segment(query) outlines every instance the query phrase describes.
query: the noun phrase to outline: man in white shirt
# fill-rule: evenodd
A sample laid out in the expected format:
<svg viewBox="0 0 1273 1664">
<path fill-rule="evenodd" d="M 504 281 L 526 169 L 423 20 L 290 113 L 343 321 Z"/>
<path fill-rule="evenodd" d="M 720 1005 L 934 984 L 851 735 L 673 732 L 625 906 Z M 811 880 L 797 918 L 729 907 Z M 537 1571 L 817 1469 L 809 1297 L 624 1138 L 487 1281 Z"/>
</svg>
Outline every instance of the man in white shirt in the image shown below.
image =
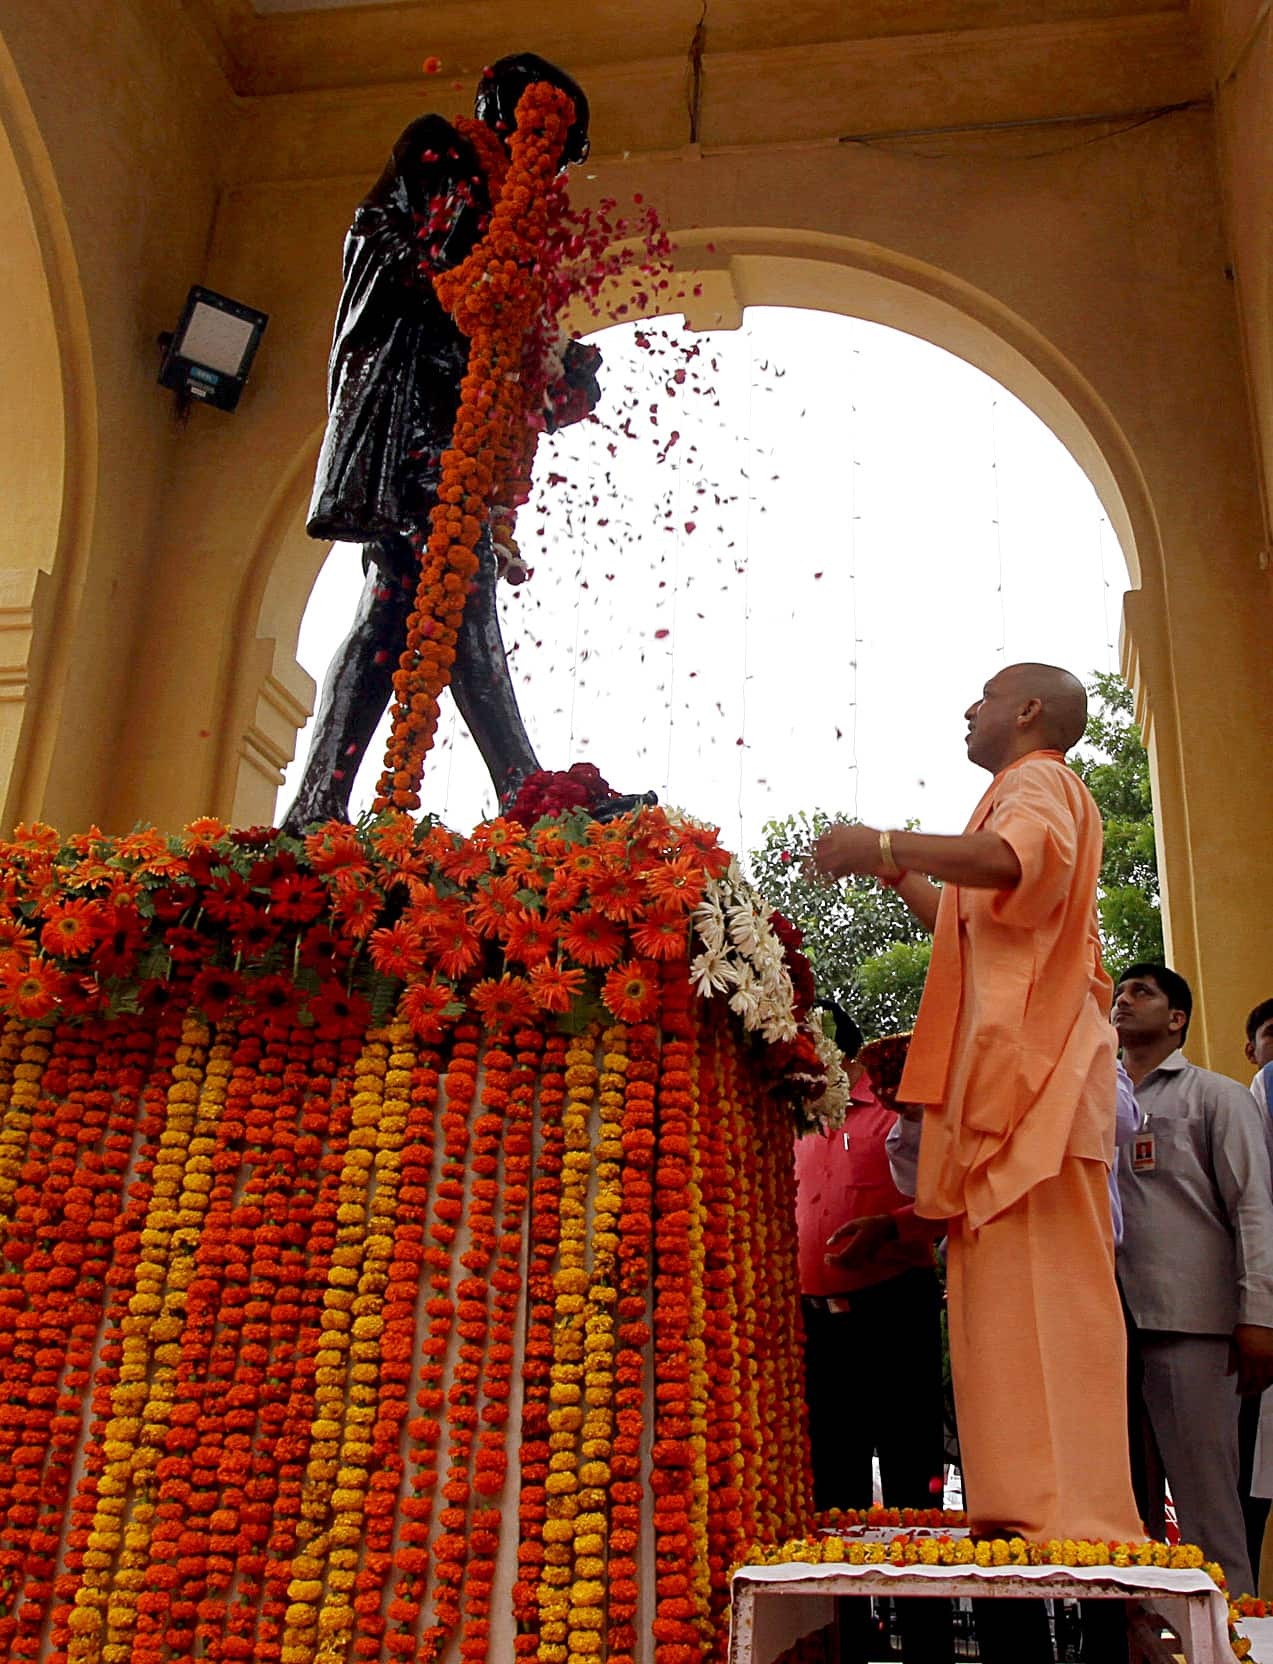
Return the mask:
<svg viewBox="0 0 1273 1664">
<path fill-rule="evenodd" d="M 1264 1131 L 1251 1094 L 1234 1081 L 1190 1064 L 1181 1050 L 1193 1004 L 1186 981 L 1161 964 L 1136 964 L 1122 974 L 1111 1013 L 1144 1121 L 1118 1174 L 1125 1230 L 1117 1261 L 1138 1373 L 1131 1410 L 1141 1418 L 1172 1493 L 1182 1538 L 1197 1543 L 1224 1567 L 1232 1594 L 1253 1590 L 1240 1496 L 1238 1437 L 1239 1396 L 1258 1394 L 1273 1381 L 1273 1190 Z M 1150 1533 L 1163 1535 L 1163 1498 L 1160 1484 L 1141 1500 Z"/>
</svg>

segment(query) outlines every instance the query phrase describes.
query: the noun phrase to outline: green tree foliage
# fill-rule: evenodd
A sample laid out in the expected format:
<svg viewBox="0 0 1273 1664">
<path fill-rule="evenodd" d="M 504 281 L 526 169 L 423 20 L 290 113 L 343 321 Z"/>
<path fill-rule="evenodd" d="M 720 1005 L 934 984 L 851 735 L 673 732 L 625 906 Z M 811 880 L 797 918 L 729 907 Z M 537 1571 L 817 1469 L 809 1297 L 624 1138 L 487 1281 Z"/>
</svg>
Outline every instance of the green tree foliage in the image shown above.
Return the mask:
<svg viewBox="0 0 1273 1664">
<path fill-rule="evenodd" d="M 747 857 L 753 882 L 766 899 L 801 929 L 820 993 L 835 999 L 853 1014 L 867 1039 L 909 1028 L 916 1012 L 929 957 L 929 937 L 894 892 L 866 876 L 834 884 L 820 883 L 803 875 L 803 861 L 815 838 L 834 824 L 851 820 L 844 814 L 801 812 L 766 824 L 763 844 Z"/>
<path fill-rule="evenodd" d="M 1148 757 L 1134 720 L 1132 694 L 1118 674 L 1096 673 L 1089 685 L 1089 717 L 1082 748 L 1071 764 L 1093 795 L 1104 821 L 1105 849 L 1098 889 L 1098 905 L 1104 958 L 1111 974 L 1138 960 L 1161 961 L 1164 953 Z"/>
</svg>

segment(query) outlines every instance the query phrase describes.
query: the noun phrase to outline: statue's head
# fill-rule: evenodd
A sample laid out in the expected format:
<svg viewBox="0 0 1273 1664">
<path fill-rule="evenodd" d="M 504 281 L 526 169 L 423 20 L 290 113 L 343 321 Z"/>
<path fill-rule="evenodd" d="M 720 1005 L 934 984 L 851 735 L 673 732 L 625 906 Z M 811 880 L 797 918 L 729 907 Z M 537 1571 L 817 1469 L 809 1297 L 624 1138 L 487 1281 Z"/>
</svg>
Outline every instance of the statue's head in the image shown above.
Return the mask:
<svg viewBox="0 0 1273 1664">
<path fill-rule="evenodd" d="M 502 136 L 512 133 L 517 104 L 528 87 L 537 82 L 546 82 L 566 93 L 574 104 L 575 116 L 566 138 L 561 161 L 566 164 L 576 164 L 585 160 L 589 152 L 589 108 L 587 98 L 581 87 L 567 73 L 534 53 L 524 52 L 503 57 L 485 71 L 479 84 L 475 100 L 475 116 Z"/>
</svg>

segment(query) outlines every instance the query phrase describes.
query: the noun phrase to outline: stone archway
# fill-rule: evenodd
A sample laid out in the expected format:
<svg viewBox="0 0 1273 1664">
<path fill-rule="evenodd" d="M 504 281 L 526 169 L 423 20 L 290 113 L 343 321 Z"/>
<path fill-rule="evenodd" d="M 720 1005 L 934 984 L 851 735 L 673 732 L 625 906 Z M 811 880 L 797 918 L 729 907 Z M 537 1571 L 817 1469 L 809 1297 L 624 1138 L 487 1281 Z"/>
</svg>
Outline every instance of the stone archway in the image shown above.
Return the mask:
<svg viewBox="0 0 1273 1664">
<path fill-rule="evenodd" d="M 94 379 L 88 326 L 71 241 L 49 159 L 12 58 L 0 41 L 0 268 L 6 300 L 0 312 L 0 497 L 6 509 L 0 533 L 0 779 L 6 783 L 3 817 L 5 825 L 39 814 L 54 745 L 71 632 L 67 627 L 83 585 L 93 515 L 96 448 Z"/>
<path fill-rule="evenodd" d="M 1120 542 L 1133 587 L 1126 597 L 1122 648 L 1125 673 L 1137 692 L 1138 712 L 1153 763 L 1165 921 L 1174 962 L 1191 969 L 1197 961 L 1197 909 L 1178 727 L 1175 671 L 1168 630 L 1163 546 L 1152 496 L 1132 446 L 1095 388 L 1031 323 L 985 292 L 928 264 L 865 242 L 825 234 L 752 228 L 714 228 L 678 234 L 678 279 L 661 313 L 684 313 L 691 329 L 736 328 L 748 305 L 785 305 L 860 317 L 923 338 L 983 370 L 1031 408 L 1069 450 L 1092 483 Z M 304 607 L 327 548 L 306 539 L 302 523 L 319 435 L 311 433 L 293 459 L 262 522 L 261 534 L 239 590 L 233 653 L 216 719 L 220 742 L 215 807 L 240 822 L 269 820 L 278 783 L 313 701 L 312 681 L 294 657 Z"/>
</svg>

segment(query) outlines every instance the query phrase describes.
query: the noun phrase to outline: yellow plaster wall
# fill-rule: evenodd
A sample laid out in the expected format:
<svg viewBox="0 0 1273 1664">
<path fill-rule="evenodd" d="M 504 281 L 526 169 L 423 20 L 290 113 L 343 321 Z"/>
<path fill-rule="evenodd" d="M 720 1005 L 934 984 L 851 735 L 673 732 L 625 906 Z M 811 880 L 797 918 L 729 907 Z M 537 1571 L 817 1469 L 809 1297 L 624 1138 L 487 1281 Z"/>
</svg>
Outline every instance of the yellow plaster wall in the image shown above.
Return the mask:
<svg viewBox="0 0 1273 1664">
<path fill-rule="evenodd" d="M 48 510 L 31 563 L 47 569 L 36 679 L 25 705 L 21 757 L 8 786 L 6 819 L 38 814 L 68 827 L 111 818 L 114 793 L 133 741 L 160 731 L 170 767 L 179 769 L 196 736 L 165 731 L 164 714 L 137 705 L 134 672 L 137 661 L 172 644 L 138 637 L 138 603 L 147 583 L 169 477 L 181 441 L 170 396 L 156 386 L 158 332 L 174 325 L 188 285 L 201 277 L 219 183 L 219 161 L 231 111 L 228 91 L 176 0 L 121 0 L 107 7 L 79 0 L 42 0 L 39 5 L 5 7 L 0 27 L 11 78 L 2 114 L 18 162 L 59 318 L 60 365 L 46 358 L 32 369 L 31 395 L 36 408 L 50 396 L 50 377 L 61 372 L 60 396 L 73 439 L 73 478 L 58 481 L 55 447 L 47 454 Z M 26 384 L 17 382 L 5 396 L 26 398 Z M 50 514 L 61 527 L 60 541 L 49 531 Z"/>
</svg>

